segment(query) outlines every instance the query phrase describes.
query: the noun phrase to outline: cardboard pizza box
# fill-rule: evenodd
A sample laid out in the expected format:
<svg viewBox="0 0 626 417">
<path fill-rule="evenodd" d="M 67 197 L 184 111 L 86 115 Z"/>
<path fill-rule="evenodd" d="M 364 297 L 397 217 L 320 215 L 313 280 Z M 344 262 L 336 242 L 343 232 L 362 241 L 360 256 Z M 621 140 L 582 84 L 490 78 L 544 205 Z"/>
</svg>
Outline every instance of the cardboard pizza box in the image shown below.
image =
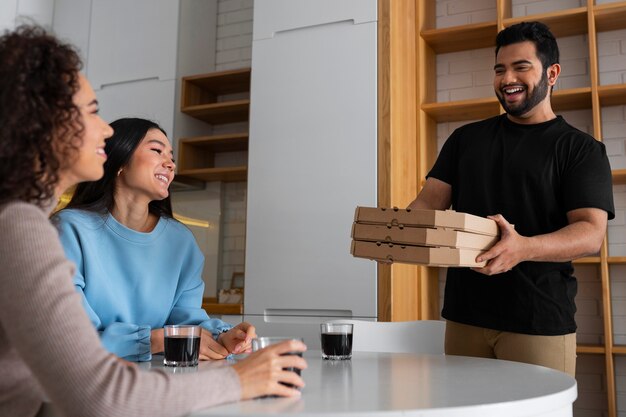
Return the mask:
<svg viewBox="0 0 626 417">
<path fill-rule="evenodd" d="M 446 247 L 466 249 L 487 250 L 493 246 L 499 239 L 497 236 L 493 236 L 464 232 L 448 229 L 439 229 L 416 227 L 405 227 L 401 228 L 397 226 L 374 224 L 368 224 L 354 223 L 352 230 L 352 238 L 356 240 L 380 242 L 389 242 L 399 244 L 425 246 Z"/>
<path fill-rule="evenodd" d="M 391 243 L 369 242 L 352 240 L 351 254 L 356 257 L 393 262 L 425 265 L 430 266 L 455 267 L 482 267 L 486 265 L 486 262 L 477 263 L 475 260 L 478 255 L 485 251 L 470 249 L 459 249 L 443 247 L 429 247 L 405 245 L 399 245 Z"/>
<path fill-rule="evenodd" d="M 490 236 L 499 236 L 499 230 L 495 221 L 482 217 L 451 210 L 436 210 L 414 209 L 359 207 L 357 207 L 355 213 L 355 222 L 369 224 L 382 224 L 390 226 L 397 226 L 402 228 L 408 226 L 416 227 L 445 228 L 461 231 L 475 233 Z"/>
</svg>

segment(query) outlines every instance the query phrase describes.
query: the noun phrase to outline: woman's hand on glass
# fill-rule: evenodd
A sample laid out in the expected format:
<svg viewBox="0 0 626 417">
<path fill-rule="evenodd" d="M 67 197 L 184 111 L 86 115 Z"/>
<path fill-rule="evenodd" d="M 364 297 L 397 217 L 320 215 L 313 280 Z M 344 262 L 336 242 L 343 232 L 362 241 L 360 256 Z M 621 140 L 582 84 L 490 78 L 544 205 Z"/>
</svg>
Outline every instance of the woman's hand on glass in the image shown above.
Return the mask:
<svg viewBox="0 0 626 417">
<path fill-rule="evenodd" d="M 241 400 L 249 399 L 267 395 L 275 395 L 287 397 L 300 396 L 300 390 L 305 384 L 301 377 L 296 373 L 285 368 L 307 369 L 307 362 L 302 357 L 292 354 L 306 351 L 306 345 L 300 341 L 294 340 L 287 340 L 252 353 L 244 359 L 232 365 L 239 377 L 241 388 Z M 285 385 L 283 383 L 294 385 L 296 389 Z"/>
</svg>

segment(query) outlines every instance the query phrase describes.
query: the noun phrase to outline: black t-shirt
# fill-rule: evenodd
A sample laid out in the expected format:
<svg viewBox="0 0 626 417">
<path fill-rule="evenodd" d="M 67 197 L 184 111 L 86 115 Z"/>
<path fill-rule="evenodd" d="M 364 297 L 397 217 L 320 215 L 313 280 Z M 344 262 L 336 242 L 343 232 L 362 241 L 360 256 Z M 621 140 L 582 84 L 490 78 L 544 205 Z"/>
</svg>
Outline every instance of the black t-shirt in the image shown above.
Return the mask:
<svg viewBox="0 0 626 417">
<path fill-rule="evenodd" d="M 481 216 L 502 214 L 522 236 L 533 236 L 553 232 L 567 226 L 567 212 L 579 208 L 599 208 L 608 212 L 609 220 L 614 217 L 611 171 L 603 144 L 566 123 L 561 117 L 540 124 L 522 125 L 510 121 L 505 115 L 466 125 L 456 130 L 446 141 L 434 166 L 428 175 L 450 184 L 452 188 L 452 209 Z M 452 321 L 504 331 L 529 334 L 558 335 L 572 333 L 577 329 L 574 318 L 576 309 L 574 300 L 577 289 L 571 262 L 522 262 L 509 272 L 491 276 L 480 274 L 468 268 L 448 268 L 442 316 Z"/>
</svg>

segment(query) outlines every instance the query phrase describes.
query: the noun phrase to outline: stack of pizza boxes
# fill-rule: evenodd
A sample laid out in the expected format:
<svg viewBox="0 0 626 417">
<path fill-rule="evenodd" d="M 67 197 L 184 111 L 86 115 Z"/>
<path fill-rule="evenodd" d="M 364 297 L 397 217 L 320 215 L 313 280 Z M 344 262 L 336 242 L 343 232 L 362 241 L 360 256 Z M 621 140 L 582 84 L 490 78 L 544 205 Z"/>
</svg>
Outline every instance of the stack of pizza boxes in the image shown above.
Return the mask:
<svg viewBox="0 0 626 417">
<path fill-rule="evenodd" d="M 486 262 L 476 263 L 476 257 L 493 246 L 499 240 L 499 231 L 496 222 L 486 218 L 450 210 L 437 210 L 357 207 L 352 230 L 352 256 L 382 261 L 448 267 L 482 267 Z"/>
</svg>

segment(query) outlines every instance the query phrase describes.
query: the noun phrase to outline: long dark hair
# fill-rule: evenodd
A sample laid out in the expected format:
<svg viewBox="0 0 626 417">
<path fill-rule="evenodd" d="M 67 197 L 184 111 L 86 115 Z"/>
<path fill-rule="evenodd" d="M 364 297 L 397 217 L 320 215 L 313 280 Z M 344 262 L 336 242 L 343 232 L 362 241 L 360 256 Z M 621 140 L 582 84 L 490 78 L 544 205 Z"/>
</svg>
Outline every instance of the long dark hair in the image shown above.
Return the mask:
<svg viewBox="0 0 626 417">
<path fill-rule="evenodd" d="M 60 41 L 40 27 L 23 25 L 12 32 L 6 32 L 0 39 L 0 203 L 15 200 L 21 200 L 44 207 L 54 195 L 59 179 L 59 171 L 65 167 L 72 164 L 82 142 L 83 127 L 79 110 L 72 100 L 79 87 L 79 72 L 82 66 L 81 60 L 73 47 Z"/>
<path fill-rule="evenodd" d="M 79 184 L 66 208 L 77 208 L 102 214 L 112 210 L 114 203 L 115 184 L 119 170 L 128 164 L 137 147 L 150 129 L 158 129 L 166 135 L 165 131 L 156 123 L 149 120 L 138 118 L 121 118 L 109 124 L 114 130 L 113 136 L 106 141 L 105 151 L 107 155 L 107 159 L 104 165 L 104 175 L 100 180 L 93 182 L 87 182 Z M 170 195 L 164 199 L 149 202 L 149 212 L 160 217 L 173 217 Z"/>
</svg>

